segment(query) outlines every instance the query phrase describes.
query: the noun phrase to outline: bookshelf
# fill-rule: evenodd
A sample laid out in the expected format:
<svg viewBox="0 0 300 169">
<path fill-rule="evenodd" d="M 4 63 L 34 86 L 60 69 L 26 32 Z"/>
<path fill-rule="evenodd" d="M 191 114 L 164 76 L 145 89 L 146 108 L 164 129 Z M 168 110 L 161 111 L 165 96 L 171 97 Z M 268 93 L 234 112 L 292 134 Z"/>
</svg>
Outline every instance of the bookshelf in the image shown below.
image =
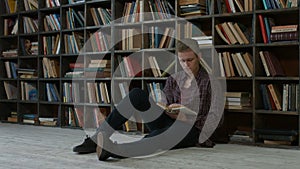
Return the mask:
<svg viewBox="0 0 300 169">
<path fill-rule="evenodd" d="M 251 105 L 237 109 L 227 107 L 224 111 L 224 123 L 216 132 L 216 137 L 220 140 L 229 141 L 230 137 L 238 130 L 247 131 L 251 136 L 250 144 L 262 145 L 263 141 L 259 135 L 259 129 L 292 130 L 298 132 L 292 145 L 287 147 L 299 146 L 300 118 L 298 101 L 292 102 L 293 106 L 280 110 L 265 107 L 261 86 L 271 84 L 279 88 L 279 96 L 283 96 L 283 86 L 292 91 L 290 97 L 299 100 L 299 66 L 299 34 L 294 41 L 265 42 L 263 36 L 259 17 L 271 18 L 275 25 L 299 25 L 299 7 L 292 1 L 287 8 L 280 8 L 276 4 L 269 7 L 262 0 L 254 1 L 249 0 L 235 1 L 197 0 L 192 2 L 208 3 L 205 8 L 201 9 L 201 14 L 189 14 L 179 1 L 165 1 L 170 3 L 161 4 L 156 0 L 123 1 L 117 0 L 87 0 L 83 1 L 55 0 L 32 1 L 38 2 L 38 6 L 25 4 L 23 0 L 8 0 L 11 13 L 7 11 L 5 1 L 1 1 L 0 24 L 8 26 L 2 26 L 0 30 L 0 51 L 2 55 L 0 59 L 0 105 L 1 109 L 0 118 L 2 122 L 25 124 L 24 119 L 29 118 L 27 122 L 37 125 L 48 125 L 72 128 L 81 128 L 83 123 L 89 123 L 91 128 L 95 128 L 111 110 L 122 98 L 120 87 L 128 86 L 129 90 L 135 86 L 147 90 L 151 86 L 163 87 L 166 77 L 152 71 L 153 63 L 153 55 L 161 70 L 169 69 L 169 73 L 177 72 L 180 68 L 175 57 L 176 49 L 174 39 L 170 38 L 199 37 L 204 34 L 207 38 L 204 45 L 200 46 L 204 60 L 216 71 L 220 71 L 220 64 L 225 56 L 231 58 L 233 75 L 229 77 L 225 70 L 222 78 L 226 78 L 227 92 L 242 92 L 249 93 Z M 228 43 L 223 40 L 215 26 L 226 23 L 238 24 L 248 41 L 244 43 Z M 267 76 L 260 55 L 260 51 L 267 51 L 276 56 L 285 74 L 285 76 Z M 82 75 L 81 68 L 90 69 L 88 65 L 100 58 L 110 61 L 105 73 L 90 72 L 90 76 Z M 246 52 L 252 63 L 253 67 L 249 67 L 250 74 L 243 71 L 234 57 L 238 55 L 244 56 Z M 25 44 L 29 40 L 32 46 L 38 46 L 37 54 L 26 54 Z M 126 73 L 126 66 L 119 63 L 128 61 L 130 55 L 129 62 L 134 62 L 133 74 Z M 165 44 L 153 41 L 156 36 L 165 34 L 169 35 L 165 40 Z M 28 73 L 24 76 L 16 71 L 16 67 L 23 68 Z M 166 15 L 151 13 L 153 11 L 167 11 Z M 84 121 L 83 112 L 89 117 L 94 121 Z M 233 2 L 235 10 L 226 5 L 226 2 Z M 109 96 L 105 99 L 100 97 L 102 92 Z M 134 17 L 121 17 L 134 12 Z M 201 33 L 193 31 L 193 26 L 201 30 Z M 24 88 L 33 88 L 29 95 Z M 136 35 L 132 38 L 122 39 L 127 35 Z M 142 126 L 138 125 L 139 130 L 143 130 Z M 47 118 L 51 120 L 56 122 L 47 122 Z M 168 68 L 171 63 L 175 66 Z M 133 10 L 128 10 L 131 5 Z M 236 2 L 242 2 L 239 6 Z M 150 12 L 149 15 L 143 12 Z M 29 116 L 33 114 L 34 118 Z"/>
</svg>

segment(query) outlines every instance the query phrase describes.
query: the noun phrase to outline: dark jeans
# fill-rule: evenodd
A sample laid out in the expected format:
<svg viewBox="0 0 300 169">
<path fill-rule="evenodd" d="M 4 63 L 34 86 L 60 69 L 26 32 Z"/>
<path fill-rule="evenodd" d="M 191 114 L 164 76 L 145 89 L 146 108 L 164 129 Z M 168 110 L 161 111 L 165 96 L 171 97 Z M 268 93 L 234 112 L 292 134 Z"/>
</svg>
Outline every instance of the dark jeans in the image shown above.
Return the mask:
<svg viewBox="0 0 300 169">
<path fill-rule="evenodd" d="M 124 151 L 129 152 L 126 150 L 132 150 L 132 147 L 139 147 L 145 150 L 145 146 L 149 148 L 149 144 L 152 144 L 153 149 L 149 149 L 142 152 L 133 153 L 129 156 L 135 156 L 146 155 L 154 152 L 159 149 L 160 150 L 172 149 L 188 147 L 194 146 L 198 142 L 199 132 L 195 127 L 183 122 L 176 121 L 163 112 L 163 110 L 148 96 L 146 92 L 140 89 L 135 88 L 118 104 L 108 116 L 106 119 L 107 124 L 102 124 L 98 130 L 99 131 L 104 131 L 110 135 L 116 130 L 120 128 L 133 114 L 135 112 L 145 121 L 150 121 L 145 124 L 149 131 L 149 134 L 144 137 L 143 139 L 132 143 L 120 144 Z M 183 128 L 185 132 L 182 137 L 177 138 L 178 133 L 177 132 Z M 171 143 L 175 139 L 180 139 L 175 143 Z M 125 110 L 123 116 L 119 111 Z M 154 139 L 154 136 L 161 136 L 160 138 Z M 155 119 L 151 120 L 153 116 L 155 116 Z M 171 137 L 174 136 L 174 139 Z"/>
</svg>

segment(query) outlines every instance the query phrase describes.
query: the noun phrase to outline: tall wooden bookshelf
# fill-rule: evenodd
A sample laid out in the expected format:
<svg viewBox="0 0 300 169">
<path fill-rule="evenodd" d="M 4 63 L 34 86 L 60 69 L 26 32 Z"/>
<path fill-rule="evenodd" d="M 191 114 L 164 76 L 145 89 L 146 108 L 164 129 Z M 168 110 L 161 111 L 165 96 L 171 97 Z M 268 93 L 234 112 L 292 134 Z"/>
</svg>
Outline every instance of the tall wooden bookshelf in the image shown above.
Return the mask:
<svg viewBox="0 0 300 169">
<path fill-rule="evenodd" d="M 160 19 L 158 15 L 156 20 L 145 18 L 138 12 L 139 17 L 133 22 L 120 22 L 94 23 L 92 10 L 100 8 L 111 14 L 110 21 L 120 20 L 124 12 L 124 6 L 130 2 L 136 2 L 140 4 L 139 10 L 146 12 L 151 11 L 150 4 L 156 1 L 141 0 L 137 1 L 127 0 L 86 0 L 71 4 L 69 0 L 38 1 L 38 8 L 26 11 L 24 0 L 16 0 L 17 4 L 16 12 L 8 13 L 5 6 L 5 1 L 1 1 L 0 22 L 2 26 L 0 30 L 0 52 L 16 49 L 16 56 L 8 57 L 0 56 L 0 105 L 1 109 L 0 118 L 2 122 L 9 122 L 12 116 L 17 116 L 15 123 L 25 124 L 23 119 L 29 114 L 34 114 L 35 118 L 57 118 L 57 126 L 62 127 L 81 128 L 70 123 L 73 117 L 69 114 L 74 111 L 95 113 L 95 107 L 100 107 L 101 112 L 107 115 L 120 98 L 118 83 L 132 81 L 128 88 L 137 87 L 147 90 L 147 84 L 157 82 L 164 84 L 166 77 L 155 77 L 150 71 L 142 71 L 140 75 L 135 77 L 113 76 L 113 72 L 118 68 L 118 58 L 124 58 L 129 55 L 135 55 L 135 60 L 142 68 L 149 68 L 148 57 L 157 55 L 157 63 L 164 68 L 162 63 L 167 66 L 172 62 L 165 64 L 164 56 L 159 56 L 162 50 L 167 51 L 169 60 L 177 62 L 176 57 L 172 54 L 176 53 L 176 47 L 171 45 L 166 48 L 152 48 L 149 40 L 149 36 L 145 34 L 153 27 L 166 24 L 174 29 L 175 36 L 179 39 L 186 36 L 184 24 L 188 21 L 203 31 L 206 36 L 212 36 L 212 45 L 201 46 L 202 53 L 204 58 L 214 71 L 219 71 L 218 62 L 218 53 L 226 52 L 233 53 L 250 53 L 253 65 L 253 72 L 251 77 L 226 77 L 227 91 L 234 92 L 246 92 L 251 94 L 251 106 L 240 109 L 224 109 L 224 122 L 215 135 L 226 140 L 238 129 L 249 129 L 253 139 L 250 143 L 259 145 L 264 144 L 257 133 L 258 129 L 291 130 L 298 132 L 294 146 L 299 146 L 300 119 L 299 104 L 295 109 L 286 111 L 278 110 L 265 110 L 262 94 L 260 88 L 261 84 L 275 84 L 279 86 L 286 84 L 299 84 L 299 34 L 296 41 L 287 41 L 264 43 L 260 26 L 259 15 L 273 18 L 276 25 L 284 25 L 293 24 L 299 26 L 299 7 L 276 9 L 264 9 L 263 0 L 251 1 L 242 1 L 250 6 L 246 11 L 240 12 L 239 7 L 235 5 L 236 12 L 228 12 L 225 1 L 207 0 L 208 6 L 206 15 L 189 15 L 181 18 L 182 13 L 178 1 L 167 1 L 174 9 L 174 17 Z M 99 56 L 111 61 L 110 75 L 104 77 L 88 78 L 69 78 L 64 75 L 71 71 L 69 65 L 78 61 L 87 67 L 88 63 Z M 249 34 L 249 44 L 226 44 L 217 32 L 214 26 L 225 22 L 240 23 L 246 27 Z M 285 72 L 285 76 L 279 77 L 266 77 L 260 57 L 259 51 L 269 51 L 276 55 Z M 92 49 L 87 48 L 79 54 L 75 46 L 69 46 L 74 38 L 78 45 L 88 41 L 91 35 L 100 29 L 108 35 L 109 45 L 108 50 Z M 90 102 L 89 94 L 85 92 L 90 83 L 105 83 L 108 89 L 116 87 L 108 93 L 111 102 Z M 122 43 L 117 43 L 117 36 L 127 29 L 133 29 L 143 34 L 132 46 L 136 49 L 122 47 Z M 20 74 L 8 76 L 6 65 L 36 70 L 36 77 L 30 78 L 23 78 Z M 44 74 L 44 57 L 59 65 L 55 76 L 50 78 Z M 65 98 L 65 92 L 72 81 L 78 85 L 74 90 L 84 91 L 79 96 L 69 100 Z M 26 54 L 23 47 L 26 39 L 38 43 L 38 55 Z M 20 94 L 25 83 L 36 87 L 33 99 L 28 99 Z M 37 23 L 36 31 L 24 29 L 25 22 L 23 18 L 31 18 L 31 24 Z M 10 23 L 14 25 L 17 21 L 18 33 L 11 34 L 13 27 L 9 27 L 8 35 L 3 25 Z M 50 98 L 47 94 L 49 85 L 56 88 L 58 96 Z M 75 23 L 68 22 L 72 11 L 76 12 Z M 53 41 L 52 50 L 42 45 L 46 41 Z M 6 96 L 7 86 L 11 86 L 12 95 Z M 176 63 L 170 72 L 175 72 L 180 69 Z M 52 18 L 51 22 L 58 22 L 45 25 L 46 18 Z M 300 100 L 297 88 L 295 100 Z M 58 37 L 61 43 L 55 45 Z M 35 125 L 44 125 L 36 122 Z M 61 4 L 56 6 L 56 1 Z"/>
</svg>

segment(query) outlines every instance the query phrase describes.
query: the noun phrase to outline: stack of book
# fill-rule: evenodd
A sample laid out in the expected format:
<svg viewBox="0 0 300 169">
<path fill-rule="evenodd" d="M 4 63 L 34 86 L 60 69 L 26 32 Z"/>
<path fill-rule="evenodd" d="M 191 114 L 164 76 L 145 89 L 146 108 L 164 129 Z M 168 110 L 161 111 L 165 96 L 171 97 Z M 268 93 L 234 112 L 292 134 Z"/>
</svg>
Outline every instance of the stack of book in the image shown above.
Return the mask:
<svg viewBox="0 0 300 169">
<path fill-rule="evenodd" d="M 16 68 L 18 76 L 21 78 L 37 78 L 37 74 L 36 69 L 24 68 Z"/>
<path fill-rule="evenodd" d="M 7 121 L 10 122 L 18 122 L 17 112 L 11 112 L 10 115 L 11 116 L 7 118 Z"/>
<path fill-rule="evenodd" d="M 180 15 L 183 16 L 200 15 L 208 15 L 210 12 L 209 7 L 211 2 L 206 0 L 179 0 Z"/>
<path fill-rule="evenodd" d="M 225 94 L 226 98 L 225 107 L 227 109 L 243 109 L 251 106 L 251 94 L 248 92 L 226 92 Z"/>
<path fill-rule="evenodd" d="M 266 129 L 256 129 L 255 132 L 258 136 L 258 139 L 263 140 L 264 143 L 267 144 L 284 145 L 293 145 L 298 139 L 297 140 L 298 135 L 298 131 L 292 130 L 284 130 Z"/>
<path fill-rule="evenodd" d="M 71 69 L 67 72 L 66 72 L 64 77 L 75 78 L 83 77 L 84 73 L 84 64 L 82 63 L 69 63 L 69 69 Z"/>
<path fill-rule="evenodd" d="M 196 37 L 190 37 L 195 40 L 196 40 L 199 46 L 207 45 L 208 46 L 212 45 L 212 36 L 198 36 Z"/>
<path fill-rule="evenodd" d="M 298 25 L 282 25 L 280 26 L 272 26 L 271 28 L 271 32 L 270 39 L 272 42 L 279 41 L 294 41 L 299 39 L 299 36 Z"/>
<path fill-rule="evenodd" d="M 252 129 L 250 128 L 245 127 L 241 126 L 238 126 L 236 130 L 235 129 L 234 133 L 229 135 L 230 144 L 231 143 L 248 143 L 248 144 L 253 142 L 253 140 Z"/>
<path fill-rule="evenodd" d="M 95 60 L 91 60 L 87 68 L 85 68 L 84 72 L 84 76 L 87 77 L 97 78 L 110 77 L 111 75 L 111 60 L 103 59 L 93 59 Z"/>
<path fill-rule="evenodd" d="M 52 118 L 48 117 L 40 117 L 38 118 L 38 122 L 40 125 L 49 126 L 57 126 L 57 118 L 50 117 Z"/>
<path fill-rule="evenodd" d="M 17 57 L 18 56 L 18 52 L 17 49 L 8 49 L 10 50 L 3 51 L 2 54 L 3 57 Z"/>
<path fill-rule="evenodd" d="M 35 114 L 23 114 L 23 123 L 34 124 L 38 123 L 37 122 L 37 115 Z"/>
</svg>

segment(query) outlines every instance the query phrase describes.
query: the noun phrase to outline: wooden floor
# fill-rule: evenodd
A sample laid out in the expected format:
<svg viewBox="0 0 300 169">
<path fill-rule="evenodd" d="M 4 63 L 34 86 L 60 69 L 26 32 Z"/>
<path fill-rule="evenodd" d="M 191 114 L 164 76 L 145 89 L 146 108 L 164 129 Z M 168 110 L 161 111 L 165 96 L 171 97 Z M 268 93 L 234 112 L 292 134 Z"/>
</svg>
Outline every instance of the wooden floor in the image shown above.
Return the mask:
<svg viewBox="0 0 300 169">
<path fill-rule="evenodd" d="M 65 168 L 75 169 L 88 168 L 111 169 L 129 169 L 133 168 L 152 169 L 193 169 L 197 168 L 210 169 L 262 169 L 281 169 L 299 168 L 300 164 L 300 150 L 292 150 L 235 145 L 231 144 L 217 144 L 215 148 L 211 149 L 207 148 L 192 148 L 169 151 L 160 155 L 152 157 L 140 159 L 133 158 L 120 160 L 115 160 L 107 162 L 102 162 L 98 161 L 95 154 L 79 155 L 72 152 L 72 147 L 82 142 L 85 134 L 82 130 L 56 128 L 48 127 L 43 127 L 14 124 L 0 123 L 0 169 L 9 169 L 13 168 L 18 169 L 61 169 Z"/>
</svg>

